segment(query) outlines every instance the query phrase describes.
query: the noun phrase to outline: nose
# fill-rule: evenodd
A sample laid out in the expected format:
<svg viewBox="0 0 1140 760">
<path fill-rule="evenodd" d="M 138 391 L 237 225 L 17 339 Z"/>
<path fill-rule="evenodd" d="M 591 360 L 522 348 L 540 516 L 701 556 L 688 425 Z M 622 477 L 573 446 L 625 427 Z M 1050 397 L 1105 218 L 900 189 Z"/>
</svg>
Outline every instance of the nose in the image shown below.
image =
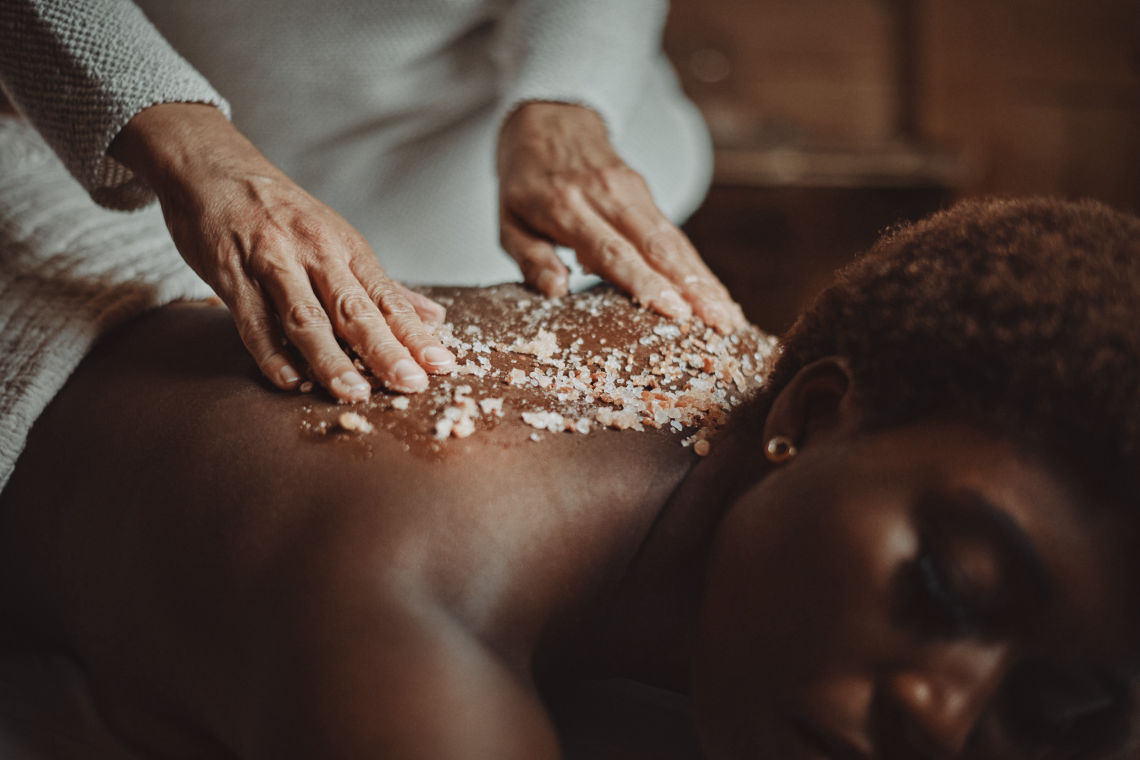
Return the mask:
<svg viewBox="0 0 1140 760">
<path fill-rule="evenodd" d="M 1004 646 L 975 642 L 954 642 L 926 647 L 920 655 L 910 662 L 894 669 L 886 676 L 884 685 L 892 713 L 900 719 L 899 724 L 891 727 L 892 732 L 902 732 L 904 743 L 911 748 L 911 757 L 957 758 L 964 749 L 975 727 L 998 688 L 1008 667 L 1008 652 Z"/>
</svg>

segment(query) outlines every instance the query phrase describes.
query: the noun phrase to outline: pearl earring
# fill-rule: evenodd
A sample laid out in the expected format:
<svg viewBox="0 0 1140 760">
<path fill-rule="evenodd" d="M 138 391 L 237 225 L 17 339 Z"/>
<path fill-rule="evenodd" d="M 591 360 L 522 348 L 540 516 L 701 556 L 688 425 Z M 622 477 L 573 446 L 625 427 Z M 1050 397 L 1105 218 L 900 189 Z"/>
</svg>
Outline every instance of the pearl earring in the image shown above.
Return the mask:
<svg viewBox="0 0 1140 760">
<path fill-rule="evenodd" d="M 777 435 L 771 438 L 768 442 L 765 449 L 765 455 L 768 460 L 774 464 L 781 464 L 793 458 L 797 455 L 798 451 L 793 440 L 787 436 Z"/>
</svg>

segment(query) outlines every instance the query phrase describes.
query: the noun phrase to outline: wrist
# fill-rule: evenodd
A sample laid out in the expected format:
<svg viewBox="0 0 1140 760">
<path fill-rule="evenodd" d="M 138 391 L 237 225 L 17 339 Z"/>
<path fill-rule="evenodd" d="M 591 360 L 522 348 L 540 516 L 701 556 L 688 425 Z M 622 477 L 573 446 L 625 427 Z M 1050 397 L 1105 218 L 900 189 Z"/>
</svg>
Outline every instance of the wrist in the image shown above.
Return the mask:
<svg viewBox="0 0 1140 760">
<path fill-rule="evenodd" d="M 589 125 L 605 132 L 606 128 L 604 120 L 598 112 L 588 106 L 579 103 L 551 100 L 525 100 L 516 104 L 504 118 L 500 132 L 504 133 L 521 125 L 539 125 L 568 120 L 584 125 Z"/>
<path fill-rule="evenodd" d="M 506 117 L 500 128 L 497 146 L 497 170 L 501 177 L 506 164 L 511 163 L 512 154 L 529 151 L 545 154 L 552 140 L 565 149 L 589 145 L 609 145 L 607 127 L 601 116 L 591 108 L 580 104 L 557 101 L 530 100 L 521 102 Z"/>
<path fill-rule="evenodd" d="M 163 189 L 183 180 L 192 169 L 210 160 L 223 145 L 239 145 L 243 151 L 256 151 L 219 109 L 211 105 L 195 103 L 166 103 L 149 107 L 134 115 L 114 139 L 108 149 L 109 155 L 124 164 L 161 195 Z"/>
</svg>

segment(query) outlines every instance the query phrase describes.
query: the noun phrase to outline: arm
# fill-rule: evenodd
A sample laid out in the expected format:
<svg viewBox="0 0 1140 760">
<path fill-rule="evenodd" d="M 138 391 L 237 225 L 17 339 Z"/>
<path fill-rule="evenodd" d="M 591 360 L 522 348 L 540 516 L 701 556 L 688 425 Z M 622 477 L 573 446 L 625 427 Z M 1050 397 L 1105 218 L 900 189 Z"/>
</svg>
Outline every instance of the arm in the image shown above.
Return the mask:
<svg viewBox="0 0 1140 760">
<path fill-rule="evenodd" d="M 513 109 L 501 128 L 498 147 L 501 242 L 519 264 L 526 280 L 550 296 L 566 292 L 568 272 L 555 253 L 555 245 L 573 247 L 582 266 L 624 288 L 640 303 L 672 317 L 685 318 L 692 310 L 723 332 L 746 324 L 738 307 L 680 230 L 657 208 L 646 181 L 615 152 L 610 137 L 621 133 L 641 87 L 661 61 L 660 36 L 668 5 L 661 0 L 644 0 L 616 3 L 601 0 L 567 3 L 534 0 L 520 3 L 504 26 L 500 41 L 508 81 L 503 106 Z"/>
<path fill-rule="evenodd" d="M 154 199 L 150 189 L 133 172 L 106 152 L 114 139 L 135 114 L 155 104 L 174 102 L 208 103 L 228 114 L 228 104 L 192 66 L 176 53 L 130 0 L 6 0 L 0 4 L 0 85 L 14 105 L 26 116 L 97 203 L 115 208 L 136 208 Z"/>
<path fill-rule="evenodd" d="M 245 345 L 264 375 L 280 389 L 294 389 L 303 379 L 284 344 L 287 339 L 311 368 L 315 380 L 342 400 L 363 400 L 372 390 L 337 342 L 347 342 L 387 386 L 412 393 L 427 386 L 426 371 L 447 372 L 454 360 L 422 322 L 442 319 L 443 309 L 387 278 L 367 243 L 343 218 L 305 192 L 268 161 L 228 122 L 225 103 L 202 77 L 167 44 L 134 4 L 126 0 L 14 0 L 0 3 L 0 78 L 6 91 L 98 203 L 123 208 L 141 206 L 157 194 L 175 244 L 186 261 L 229 307 Z"/>
</svg>

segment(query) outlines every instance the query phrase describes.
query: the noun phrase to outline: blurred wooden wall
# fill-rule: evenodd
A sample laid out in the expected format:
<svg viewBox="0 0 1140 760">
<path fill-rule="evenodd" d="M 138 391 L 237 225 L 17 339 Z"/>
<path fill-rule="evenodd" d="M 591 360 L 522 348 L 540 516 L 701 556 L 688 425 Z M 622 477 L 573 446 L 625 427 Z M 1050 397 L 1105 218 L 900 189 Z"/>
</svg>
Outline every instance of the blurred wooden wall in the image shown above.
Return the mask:
<svg viewBox="0 0 1140 760">
<path fill-rule="evenodd" d="M 1140 0 L 674 0 L 665 43 L 689 92 L 703 109 L 720 146 L 777 141 L 872 144 L 901 137 L 960 153 L 966 172 L 954 180 L 965 193 L 1042 193 L 1095 197 L 1140 213 Z"/>
<path fill-rule="evenodd" d="M 891 224 L 925 215 L 958 197 L 983 194 L 1041 194 L 1095 198 L 1140 214 L 1140 0 L 673 0 L 664 42 L 686 89 L 705 114 L 717 149 L 717 176 L 705 205 L 685 227 L 715 271 L 726 280 L 751 317 L 763 327 L 781 331 L 837 268 Z"/>
</svg>

